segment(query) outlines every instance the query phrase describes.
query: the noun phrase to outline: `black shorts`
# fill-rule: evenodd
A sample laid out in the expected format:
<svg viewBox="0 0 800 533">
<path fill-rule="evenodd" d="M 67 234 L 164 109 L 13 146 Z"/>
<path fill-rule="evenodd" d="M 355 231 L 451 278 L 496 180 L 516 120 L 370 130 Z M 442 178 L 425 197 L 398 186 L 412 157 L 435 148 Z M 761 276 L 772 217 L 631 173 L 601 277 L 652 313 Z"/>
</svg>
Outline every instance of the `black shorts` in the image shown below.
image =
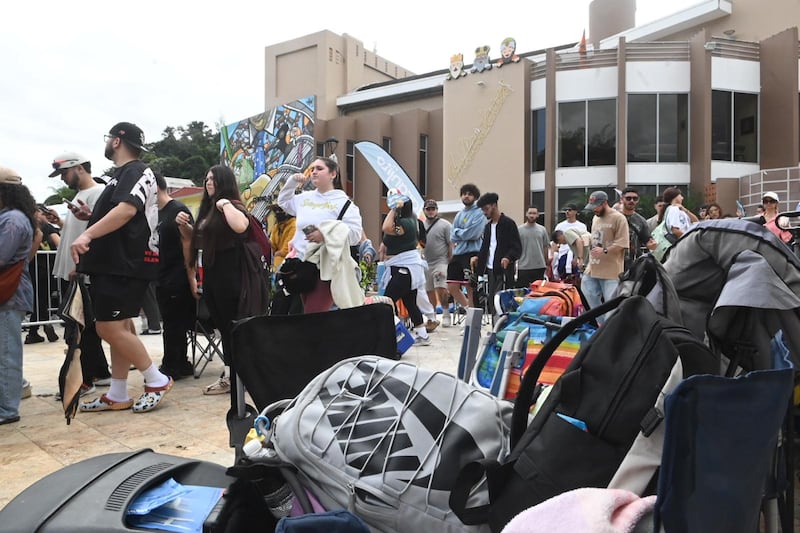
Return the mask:
<svg viewBox="0 0 800 533">
<path fill-rule="evenodd" d="M 447 282 L 462 282 L 469 281 L 469 276 L 465 274 L 464 270 L 470 270 L 470 258 L 478 256 L 478 252 L 469 252 L 464 254 L 454 255 L 449 264 L 447 270 Z"/>
<path fill-rule="evenodd" d="M 117 321 L 138 316 L 150 281 L 146 280 L 110 275 L 104 275 L 92 274 L 89 291 L 96 320 L 102 322 Z"/>
</svg>

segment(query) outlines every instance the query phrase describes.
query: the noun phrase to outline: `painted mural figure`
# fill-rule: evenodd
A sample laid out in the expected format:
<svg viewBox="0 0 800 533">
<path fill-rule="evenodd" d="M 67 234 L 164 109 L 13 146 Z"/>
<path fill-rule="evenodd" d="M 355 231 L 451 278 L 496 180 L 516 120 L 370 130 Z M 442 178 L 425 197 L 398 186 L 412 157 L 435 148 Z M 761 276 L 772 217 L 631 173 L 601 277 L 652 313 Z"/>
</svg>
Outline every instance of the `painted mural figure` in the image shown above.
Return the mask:
<svg viewBox="0 0 800 533">
<path fill-rule="evenodd" d="M 473 73 L 481 72 L 485 70 L 489 70 L 492 68 L 492 64 L 489 58 L 489 54 L 490 48 L 487 44 L 476 48 L 475 53 L 475 57 L 471 71 Z"/>
<path fill-rule="evenodd" d="M 463 58 L 463 54 L 459 53 L 451 56 L 451 61 L 449 69 L 449 73 L 446 79 L 451 80 L 457 79 L 461 77 L 467 76 L 468 73 L 463 70 L 464 64 Z"/>
<path fill-rule="evenodd" d="M 515 54 L 516 48 L 516 41 L 513 37 L 508 37 L 501 42 L 501 56 L 494 64 L 495 67 L 499 68 L 506 64 L 512 63 L 516 63 L 520 61 L 520 57 Z"/>
</svg>

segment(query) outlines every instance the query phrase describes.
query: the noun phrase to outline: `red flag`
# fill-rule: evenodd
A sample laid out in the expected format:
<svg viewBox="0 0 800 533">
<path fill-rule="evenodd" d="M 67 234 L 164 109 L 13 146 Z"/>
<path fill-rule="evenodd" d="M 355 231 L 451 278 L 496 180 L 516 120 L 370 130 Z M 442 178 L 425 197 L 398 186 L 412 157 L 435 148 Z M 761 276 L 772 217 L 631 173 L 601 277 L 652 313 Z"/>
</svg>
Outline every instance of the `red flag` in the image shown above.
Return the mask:
<svg viewBox="0 0 800 533">
<path fill-rule="evenodd" d="M 585 34 L 585 30 L 584 28 L 582 35 L 579 45 L 579 54 L 581 59 L 586 59 L 587 48 L 585 47 L 587 46 Z"/>
</svg>

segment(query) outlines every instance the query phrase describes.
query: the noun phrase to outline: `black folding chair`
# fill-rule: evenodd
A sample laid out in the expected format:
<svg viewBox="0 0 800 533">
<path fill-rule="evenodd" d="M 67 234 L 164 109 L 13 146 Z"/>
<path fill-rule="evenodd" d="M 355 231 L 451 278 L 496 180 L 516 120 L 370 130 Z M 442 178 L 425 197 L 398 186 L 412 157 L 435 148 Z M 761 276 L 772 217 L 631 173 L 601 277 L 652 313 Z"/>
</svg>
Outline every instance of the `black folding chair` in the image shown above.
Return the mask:
<svg viewBox="0 0 800 533">
<path fill-rule="evenodd" d="M 206 367 L 213 359 L 215 354 L 223 361 L 222 353 L 221 336 L 215 328 L 208 309 L 207 305 L 202 297 L 197 302 L 197 308 L 195 325 L 194 329 L 188 332 L 189 342 L 191 347 L 192 359 L 192 364 L 194 371 L 194 378 L 199 379 Z"/>
</svg>

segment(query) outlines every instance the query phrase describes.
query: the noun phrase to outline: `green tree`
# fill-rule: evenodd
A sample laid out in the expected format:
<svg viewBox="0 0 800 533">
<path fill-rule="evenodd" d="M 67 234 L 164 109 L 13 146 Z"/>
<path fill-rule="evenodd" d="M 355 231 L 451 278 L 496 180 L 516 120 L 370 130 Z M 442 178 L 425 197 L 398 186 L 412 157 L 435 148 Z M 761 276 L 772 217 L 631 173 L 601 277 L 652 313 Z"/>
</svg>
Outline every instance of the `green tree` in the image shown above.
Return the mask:
<svg viewBox="0 0 800 533">
<path fill-rule="evenodd" d="M 164 129 L 160 140 L 145 145 L 148 151 L 142 154 L 143 161 L 154 170 L 160 172 L 165 176 L 192 180 L 195 185 L 202 186 L 207 169 L 219 162 L 220 132 L 214 131 L 202 121 L 193 121 L 185 126 L 173 127 L 169 126 Z M 113 168 L 108 168 L 104 173 L 110 176 L 113 172 Z"/>
<path fill-rule="evenodd" d="M 219 151 L 220 135 L 218 131 L 214 131 L 202 121 L 193 121 L 185 126 L 167 127 L 162 133 L 162 139 L 147 146 L 149 152 L 144 154 L 143 159 L 150 166 L 162 172 L 166 176 L 190 179 L 197 185 L 202 185 L 206 170 L 219 161 Z"/>
<path fill-rule="evenodd" d="M 49 196 L 45 199 L 43 203 L 48 206 L 57 204 L 61 203 L 64 199 L 73 200 L 77 193 L 78 192 L 66 186 L 62 186 L 60 187 L 52 187 L 50 188 L 53 194 Z"/>
</svg>

